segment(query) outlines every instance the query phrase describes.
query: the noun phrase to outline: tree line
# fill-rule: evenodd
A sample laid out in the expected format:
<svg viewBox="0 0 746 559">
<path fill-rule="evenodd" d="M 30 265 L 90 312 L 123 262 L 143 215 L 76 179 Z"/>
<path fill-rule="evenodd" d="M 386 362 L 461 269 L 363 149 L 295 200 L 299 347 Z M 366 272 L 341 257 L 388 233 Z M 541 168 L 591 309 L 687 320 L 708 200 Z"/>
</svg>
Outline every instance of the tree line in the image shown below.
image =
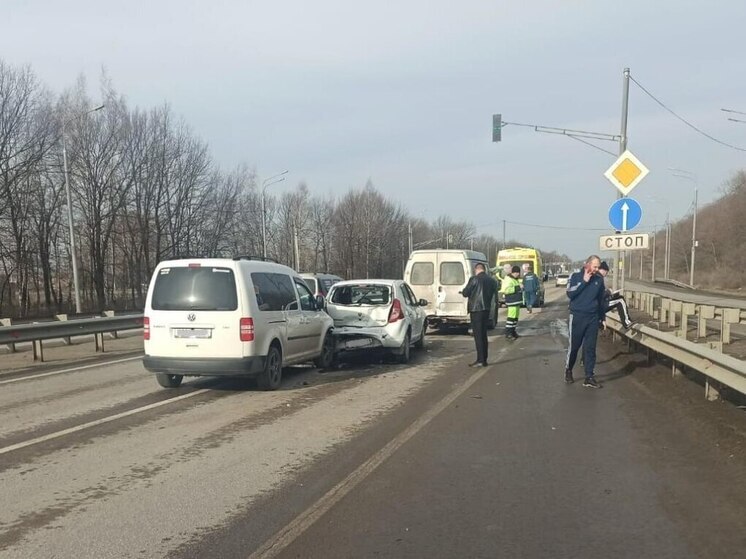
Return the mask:
<svg viewBox="0 0 746 559">
<path fill-rule="evenodd" d="M 401 277 L 410 248 L 471 248 L 486 253 L 492 263 L 502 243 L 490 235 L 478 235 L 473 224 L 442 217 L 430 222 L 414 217 L 400 204 L 384 195 L 369 182 L 338 197 L 315 195 L 304 182 L 281 194 L 268 192 L 262 205 L 262 183 L 247 164 L 224 170 L 213 160 L 208 147 L 167 104 L 147 109 L 130 106 L 105 75 L 101 77 L 100 96 L 92 100 L 83 77 L 69 90 L 57 95 L 44 86 L 29 67 L 15 67 L 0 60 L 0 317 L 29 317 L 74 311 L 72 251 L 64 173 L 66 158 L 83 311 L 142 308 L 151 271 L 160 260 L 190 256 L 213 257 L 263 254 L 262 217 L 266 222 L 267 256 L 302 271 L 335 273 L 346 278 Z M 551 254 L 548 258 L 570 262 L 565 255 Z"/>
</svg>

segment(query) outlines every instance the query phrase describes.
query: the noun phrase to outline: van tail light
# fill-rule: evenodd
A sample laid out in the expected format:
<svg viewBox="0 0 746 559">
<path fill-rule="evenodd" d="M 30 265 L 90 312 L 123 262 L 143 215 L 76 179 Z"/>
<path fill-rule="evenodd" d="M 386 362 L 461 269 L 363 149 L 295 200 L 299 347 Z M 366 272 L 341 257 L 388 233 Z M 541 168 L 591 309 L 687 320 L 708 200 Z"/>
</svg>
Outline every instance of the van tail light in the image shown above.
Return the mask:
<svg viewBox="0 0 746 559">
<path fill-rule="evenodd" d="M 255 334 L 253 318 L 240 318 L 240 340 L 243 342 L 249 342 L 254 341 Z"/>
<path fill-rule="evenodd" d="M 389 314 L 388 322 L 393 323 L 404 318 L 404 314 L 402 310 L 400 300 L 395 298 L 393 301 L 392 307 Z"/>
<path fill-rule="evenodd" d="M 143 320 L 143 339 L 146 340 L 150 340 L 150 321 L 149 317 L 144 317 Z"/>
</svg>

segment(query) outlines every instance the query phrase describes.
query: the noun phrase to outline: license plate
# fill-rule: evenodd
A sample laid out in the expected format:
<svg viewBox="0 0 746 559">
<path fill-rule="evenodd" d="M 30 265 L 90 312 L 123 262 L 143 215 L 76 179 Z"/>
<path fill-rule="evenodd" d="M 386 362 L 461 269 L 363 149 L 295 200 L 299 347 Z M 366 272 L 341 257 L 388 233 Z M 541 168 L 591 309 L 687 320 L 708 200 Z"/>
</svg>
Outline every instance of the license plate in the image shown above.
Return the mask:
<svg viewBox="0 0 746 559">
<path fill-rule="evenodd" d="M 350 339 L 348 340 L 342 339 L 340 343 L 344 349 L 357 349 L 377 346 L 381 343 L 371 338 L 358 338 L 356 339 Z"/>
<path fill-rule="evenodd" d="M 211 329 L 205 328 L 195 328 L 187 329 L 182 328 L 178 329 L 174 329 L 174 337 L 177 338 L 206 339 L 211 338 Z"/>
</svg>

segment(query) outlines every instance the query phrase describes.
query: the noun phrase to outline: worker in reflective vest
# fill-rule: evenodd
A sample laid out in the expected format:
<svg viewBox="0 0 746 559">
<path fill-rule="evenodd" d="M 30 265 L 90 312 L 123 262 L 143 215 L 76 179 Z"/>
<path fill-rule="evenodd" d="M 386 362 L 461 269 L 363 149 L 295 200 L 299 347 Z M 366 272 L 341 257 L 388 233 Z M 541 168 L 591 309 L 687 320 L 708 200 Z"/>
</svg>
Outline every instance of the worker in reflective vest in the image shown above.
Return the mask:
<svg viewBox="0 0 746 559">
<path fill-rule="evenodd" d="M 516 331 L 520 309 L 523 299 L 522 289 L 518 278 L 520 277 L 520 266 L 513 266 L 510 273 L 503 279 L 500 291 L 504 294 L 504 298 L 507 309 L 507 314 L 505 330 L 505 335 L 508 340 L 513 340 L 519 337 Z"/>
</svg>

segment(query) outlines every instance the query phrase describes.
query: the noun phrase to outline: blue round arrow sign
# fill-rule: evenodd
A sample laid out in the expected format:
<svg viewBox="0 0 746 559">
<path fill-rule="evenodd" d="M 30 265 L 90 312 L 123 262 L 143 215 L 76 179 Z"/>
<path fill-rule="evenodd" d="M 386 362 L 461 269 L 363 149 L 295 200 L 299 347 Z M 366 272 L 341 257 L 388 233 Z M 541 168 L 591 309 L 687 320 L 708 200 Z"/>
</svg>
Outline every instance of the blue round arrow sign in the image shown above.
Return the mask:
<svg viewBox="0 0 746 559">
<path fill-rule="evenodd" d="M 642 215 L 641 207 L 637 201 L 631 198 L 624 197 L 617 200 L 609 209 L 609 220 L 613 228 L 618 231 L 627 231 L 632 229 L 640 223 Z"/>
</svg>

